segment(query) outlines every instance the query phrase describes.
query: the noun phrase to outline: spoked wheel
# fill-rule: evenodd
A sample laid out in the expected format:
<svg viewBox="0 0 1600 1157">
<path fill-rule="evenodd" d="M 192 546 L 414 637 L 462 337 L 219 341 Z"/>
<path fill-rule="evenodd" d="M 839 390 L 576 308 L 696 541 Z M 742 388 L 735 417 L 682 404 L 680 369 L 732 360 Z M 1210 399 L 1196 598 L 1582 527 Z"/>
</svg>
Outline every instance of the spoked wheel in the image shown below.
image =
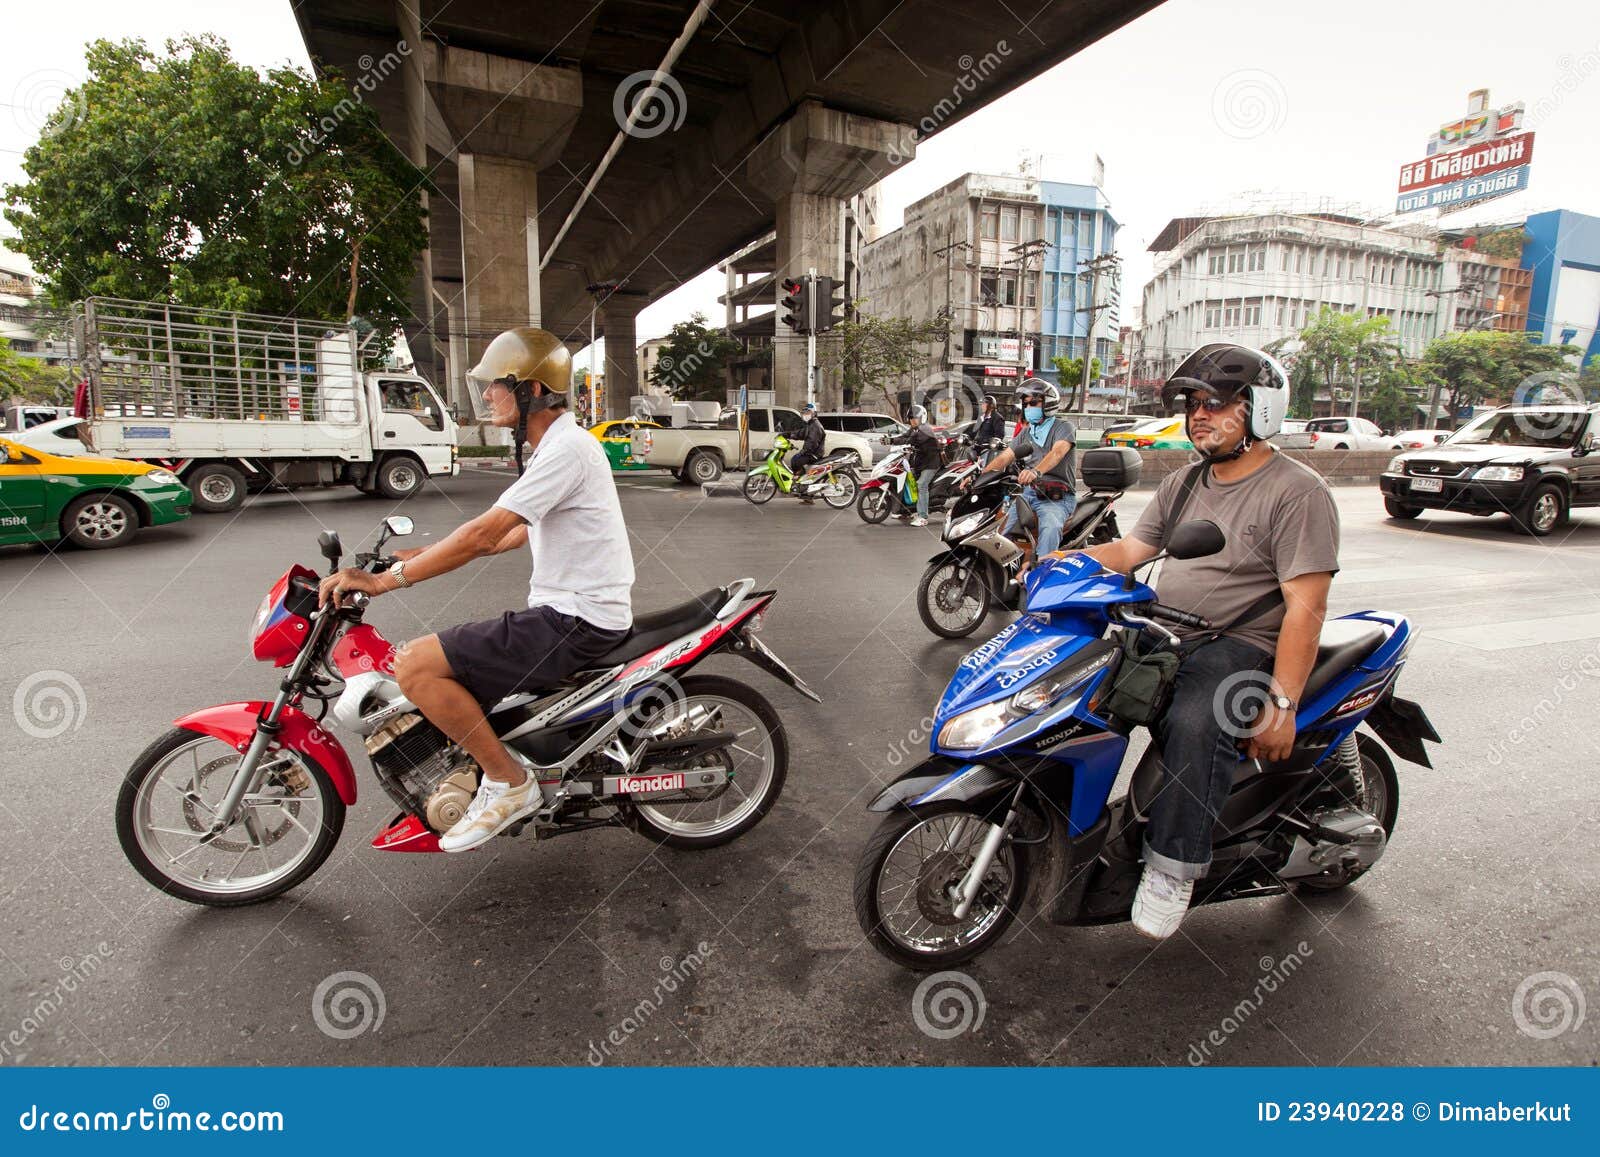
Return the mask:
<svg viewBox="0 0 1600 1157">
<path fill-rule="evenodd" d="M 640 731 L 654 738 L 683 739 L 706 733 L 732 735 L 732 743 L 714 753 L 697 757 L 697 766 L 720 767 L 727 772 L 727 783 L 704 789 L 689 789 L 676 796 L 625 805 L 624 814 L 636 831 L 655 841 L 681 849 L 705 849 L 731 841 L 756 826 L 780 796 L 787 770 L 787 740 L 781 721 L 767 700 L 754 690 L 725 676 L 697 675 L 681 681 L 671 701 L 642 723 Z M 653 767 L 647 763 L 636 775 L 662 774 L 681 767 Z"/>
<path fill-rule="evenodd" d="M 861 490 L 856 501 L 856 510 L 860 518 L 865 522 L 872 525 L 881 524 L 889 515 L 891 502 L 887 491 L 880 486 L 869 490 Z"/>
<path fill-rule="evenodd" d="M 323 864 L 336 843 L 344 821 L 345 807 L 326 772 L 306 755 L 285 749 L 264 757 L 256 784 L 246 794 L 238 820 L 218 834 L 211 835 L 212 820 L 242 755 L 226 741 L 176 728 L 142 752 L 126 776 L 117 801 L 117 833 L 124 852 L 138 872 L 162 892 L 193 903 L 224 907 L 242 905 L 275 897 L 305 880 Z"/>
<path fill-rule="evenodd" d="M 938 636 L 954 639 L 968 636 L 981 624 L 988 614 L 991 596 L 983 565 L 976 559 L 946 558 L 934 561 L 924 572 L 918 589 L 918 611 L 925 625 Z"/>
<path fill-rule="evenodd" d="M 1024 859 L 1011 842 L 1002 844 L 967 913 L 957 918 L 953 893 L 966 874 L 991 825 L 962 802 L 947 802 L 891 813 L 877 829 L 858 860 L 853 896 L 858 922 L 875 947 L 890 960 L 917 971 L 945 968 L 974 958 L 998 940 L 1014 918 L 1024 896 L 1027 880 Z"/>
<path fill-rule="evenodd" d="M 1398 778 L 1387 752 L 1364 736 L 1358 736 L 1362 781 L 1356 798 L 1351 802 L 1378 820 L 1387 838 L 1392 837 L 1398 816 L 1399 800 Z M 1348 870 L 1334 869 L 1324 875 L 1301 878 L 1295 881 L 1302 890 L 1316 892 L 1337 891 L 1356 881 L 1371 868 L 1367 867 Z"/>
<path fill-rule="evenodd" d="M 856 500 L 859 488 L 856 478 L 848 473 L 832 474 L 820 492 L 825 503 L 832 508 L 841 510 L 850 507 Z"/>
<path fill-rule="evenodd" d="M 746 474 L 742 487 L 743 496 L 753 504 L 760 505 L 770 501 L 777 492 L 777 484 L 770 474 L 750 472 Z"/>
</svg>

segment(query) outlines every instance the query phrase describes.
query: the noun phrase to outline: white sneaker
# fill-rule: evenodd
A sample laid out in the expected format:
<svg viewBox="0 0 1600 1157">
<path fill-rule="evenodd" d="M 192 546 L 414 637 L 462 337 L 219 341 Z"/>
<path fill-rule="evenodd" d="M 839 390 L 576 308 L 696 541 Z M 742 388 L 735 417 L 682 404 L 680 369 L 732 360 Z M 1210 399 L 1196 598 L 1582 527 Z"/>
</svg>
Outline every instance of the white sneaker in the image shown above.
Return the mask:
<svg viewBox="0 0 1600 1157">
<path fill-rule="evenodd" d="M 462 818 L 439 839 L 440 848 L 446 852 L 458 852 L 472 849 L 484 843 L 518 820 L 533 813 L 542 806 L 543 798 L 536 776 L 530 771 L 523 784 L 515 787 L 484 777 L 473 799 Z"/>
<path fill-rule="evenodd" d="M 1163 941 L 1177 931 L 1189 907 L 1194 885 L 1193 880 L 1181 880 L 1147 863 L 1133 903 L 1131 918 L 1136 929 L 1147 937 Z"/>
<path fill-rule="evenodd" d="M 922 527 L 928 525 L 928 519 L 919 515 L 911 519 L 909 525 L 913 527 Z"/>
</svg>

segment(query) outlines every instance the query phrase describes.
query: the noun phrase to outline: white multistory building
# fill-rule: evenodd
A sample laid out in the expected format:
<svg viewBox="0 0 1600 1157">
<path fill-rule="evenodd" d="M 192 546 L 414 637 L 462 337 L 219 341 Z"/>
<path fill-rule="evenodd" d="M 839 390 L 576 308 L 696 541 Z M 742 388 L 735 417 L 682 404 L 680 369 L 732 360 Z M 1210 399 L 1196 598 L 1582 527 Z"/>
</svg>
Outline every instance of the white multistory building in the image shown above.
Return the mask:
<svg viewBox="0 0 1600 1157">
<path fill-rule="evenodd" d="M 1148 249 L 1161 255 L 1143 292 L 1142 325 L 1133 354 L 1135 376 L 1144 380 L 1165 378 L 1193 348 L 1215 341 L 1233 341 L 1258 347 L 1296 336 L 1324 307 L 1368 317 L 1385 316 L 1406 357 L 1420 357 L 1430 340 L 1449 331 L 1486 328 L 1522 330 L 1526 322 L 1529 276 L 1515 260 L 1492 257 L 1455 244 L 1460 239 L 1425 226 L 1384 227 L 1344 214 L 1268 212 L 1243 215 L 1173 218 Z"/>
</svg>

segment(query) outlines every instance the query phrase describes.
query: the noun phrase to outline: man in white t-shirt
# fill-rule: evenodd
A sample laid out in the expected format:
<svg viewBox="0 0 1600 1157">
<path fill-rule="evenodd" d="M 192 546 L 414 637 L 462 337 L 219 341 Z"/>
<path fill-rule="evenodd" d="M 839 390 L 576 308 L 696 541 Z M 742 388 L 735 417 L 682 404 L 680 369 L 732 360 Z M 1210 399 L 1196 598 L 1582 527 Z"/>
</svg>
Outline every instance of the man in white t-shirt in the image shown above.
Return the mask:
<svg viewBox="0 0 1600 1157">
<path fill-rule="evenodd" d="M 398 654 L 394 670 L 403 693 L 430 720 L 474 757 L 485 775 L 463 818 L 439 839 L 449 853 L 476 847 L 542 806 L 541 790 L 529 763 L 499 740 L 486 721 L 485 708 L 518 691 L 546 688 L 594 662 L 624 639 L 632 623 L 630 590 L 635 577 L 629 543 L 608 461 L 599 441 L 578 425 L 568 410 L 571 375 L 570 352 L 552 333 L 521 327 L 498 335 L 469 376 L 495 426 L 513 429 L 520 475 L 490 509 L 430 547 L 396 552 L 401 561 L 380 575 L 349 568 L 322 580 L 322 601 L 360 590 L 376 596 L 448 573 L 478 558 L 529 546 L 533 563 L 527 610 L 509 611 L 493 620 L 462 624 L 408 643 Z M 520 470 L 524 433 L 535 454 L 525 470 Z"/>
</svg>

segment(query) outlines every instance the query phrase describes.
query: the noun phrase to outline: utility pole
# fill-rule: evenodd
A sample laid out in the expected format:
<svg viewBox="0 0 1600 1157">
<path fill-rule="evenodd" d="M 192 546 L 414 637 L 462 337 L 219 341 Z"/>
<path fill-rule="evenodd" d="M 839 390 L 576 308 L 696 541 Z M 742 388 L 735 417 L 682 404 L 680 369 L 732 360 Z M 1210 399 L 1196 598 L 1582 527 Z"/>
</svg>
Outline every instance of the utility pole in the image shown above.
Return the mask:
<svg viewBox="0 0 1600 1157">
<path fill-rule="evenodd" d="M 807 331 L 807 401 L 815 405 L 817 388 L 816 343 L 816 269 L 812 266 L 808 271 L 806 291 Z"/>
<path fill-rule="evenodd" d="M 1019 325 L 1018 344 L 1018 385 L 1030 368 L 1028 354 L 1028 330 L 1025 304 L 1030 282 L 1032 258 L 1050 247 L 1048 242 L 1040 237 L 1011 246 L 1010 251 L 1017 254 L 1017 262 L 1020 271 L 1017 300 Z"/>
<path fill-rule="evenodd" d="M 953 253 L 957 250 L 962 251 L 964 256 L 971 248 L 971 244 L 964 240 L 958 242 L 954 240 L 954 230 L 947 232 L 947 244 L 934 251 L 935 255 L 944 255 L 946 259 L 946 290 L 945 313 L 947 318 L 953 320 Z M 953 361 L 951 350 L 951 331 L 947 330 L 943 353 L 943 368 L 947 372 L 953 367 Z"/>
<path fill-rule="evenodd" d="M 1080 279 L 1087 278 L 1089 282 L 1088 305 L 1080 306 L 1075 312 L 1088 314 L 1085 336 L 1085 347 L 1083 356 L 1081 382 L 1084 409 L 1088 404 L 1088 395 L 1093 355 L 1093 341 L 1098 312 L 1111 306 L 1109 302 L 1104 305 L 1098 304 L 1098 292 L 1099 278 L 1103 273 L 1115 276 L 1120 266 L 1120 260 L 1115 253 L 1105 253 L 1091 260 L 1077 275 Z M 1072 412 L 1077 412 L 1076 395 L 1079 384 L 1075 383 Z"/>
</svg>

